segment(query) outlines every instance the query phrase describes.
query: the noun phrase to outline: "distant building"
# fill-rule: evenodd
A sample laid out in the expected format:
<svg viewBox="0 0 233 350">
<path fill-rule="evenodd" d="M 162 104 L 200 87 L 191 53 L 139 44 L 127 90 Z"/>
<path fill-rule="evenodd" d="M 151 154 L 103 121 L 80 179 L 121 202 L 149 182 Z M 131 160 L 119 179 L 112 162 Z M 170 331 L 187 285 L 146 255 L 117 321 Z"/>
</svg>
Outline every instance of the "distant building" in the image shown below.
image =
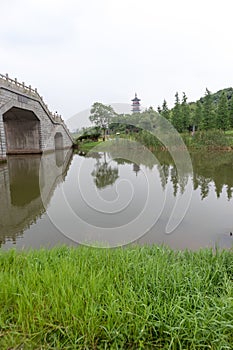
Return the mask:
<svg viewBox="0 0 233 350">
<path fill-rule="evenodd" d="M 130 100 L 133 102 L 131 106 L 132 106 L 132 112 L 135 113 L 140 113 L 140 99 L 138 99 L 136 92 L 135 95 L 134 99 Z"/>
</svg>

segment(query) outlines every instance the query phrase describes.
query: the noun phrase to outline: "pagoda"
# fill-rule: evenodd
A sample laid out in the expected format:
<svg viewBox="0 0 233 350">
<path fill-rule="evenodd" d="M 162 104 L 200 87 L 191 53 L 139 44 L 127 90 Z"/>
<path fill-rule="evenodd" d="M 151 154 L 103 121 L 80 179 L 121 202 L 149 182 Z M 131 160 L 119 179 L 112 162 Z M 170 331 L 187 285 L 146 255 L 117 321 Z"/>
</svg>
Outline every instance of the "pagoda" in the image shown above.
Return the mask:
<svg viewBox="0 0 233 350">
<path fill-rule="evenodd" d="M 132 112 L 135 113 L 140 113 L 140 99 L 138 99 L 136 92 L 135 95 L 134 99 L 130 100 L 133 102 L 131 106 L 132 106 Z"/>
</svg>

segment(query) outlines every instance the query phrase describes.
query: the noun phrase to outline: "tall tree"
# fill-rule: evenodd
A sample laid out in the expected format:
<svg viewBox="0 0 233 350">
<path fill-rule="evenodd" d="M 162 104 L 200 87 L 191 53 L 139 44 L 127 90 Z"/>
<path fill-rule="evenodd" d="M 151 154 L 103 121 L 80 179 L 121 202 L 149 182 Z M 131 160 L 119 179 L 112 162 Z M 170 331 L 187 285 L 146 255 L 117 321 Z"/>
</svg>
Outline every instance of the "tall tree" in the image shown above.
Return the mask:
<svg viewBox="0 0 233 350">
<path fill-rule="evenodd" d="M 90 121 L 95 123 L 96 126 L 100 127 L 103 131 L 104 132 L 103 141 L 105 141 L 106 135 L 106 130 L 112 119 L 116 114 L 113 108 L 109 105 L 105 105 L 101 103 L 97 102 L 95 102 L 92 106 L 91 110 L 91 114 L 89 117 Z"/>
<path fill-rule="evenodd" d="M 202 121 L 202 105 L 200 101 L 197 101 L 196 106 L 196 108 L 194 112 L 193 119 L 193 129 L 195 130 L 199 129 L 200 126 Z"/>
<path fill-rule="evenodd" d="M 233 129 L 233 93 L 229 102 L 229 115 L 230 125 Z"/>
<path fill-rule="evenodd" d="M 229 129 L 230 127 L 230 123 L 228 106 L 228 102 L 227 97 L 224 91 L 223 91 L 220 97 L 218 105 L 217 112 L 216 125 L 218 129 L 224 130 L 224 131 Z"/>
<path fill-rule="evenodd" d="M 157 107 L 157 111 L 160 115 L 162 110 L 160 106 Z"/>
<path fill-rule="evenodd" d="M 203 110 L 202 117 L 203 115 L 202 122 L 202 128 L 205 130 L 212 129 L 216 127 L 216 118 L 213 103 L 212 99 L 211 92 L 206 88 L 205 96 L 203 100 L 204 100 L 203 105 Z"/>
<path fill-rule="evenodd" d="M 176 129 L 178 132 L 182 132 L 183 130 L 182 113 L 181 108 L 180 101 L 178 93 L 178 91 L 175 95 L 175 105 L 172 111 L 172 121 L 173 125 Z"/>
<path fill-rule="evenodd" d="M 182 122 L 182 127 L 183 131 L 187 131 L 190 124 L 190 108 L 187 102 L 187 97 L 184 91 L 183 94 L 181 106 Z"/>
<path fill-rule="evenodd" d="M 161 115 L 168 120 L 170 119 L 170 111 L 167 104 L 166 100 L 164 99 L 162 106 Z"/>
</svg>

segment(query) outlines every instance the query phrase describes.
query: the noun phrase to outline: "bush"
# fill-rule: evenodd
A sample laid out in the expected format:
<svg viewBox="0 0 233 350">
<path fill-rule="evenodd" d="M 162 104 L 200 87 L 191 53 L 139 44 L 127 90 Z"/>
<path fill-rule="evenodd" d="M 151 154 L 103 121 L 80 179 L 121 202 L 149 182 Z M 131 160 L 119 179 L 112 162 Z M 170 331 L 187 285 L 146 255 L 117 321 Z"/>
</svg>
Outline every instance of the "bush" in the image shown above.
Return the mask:
<svg viewBox="0 0 233 350">
<path fill-rule="evenodd" d="M 148 131 L 144 130 L 143 130 L 136 134 L 135 135 L 135 140 L 139 142 L 140 142 L 147 147 L 153 146 L 154 147 L 162 147 L 163 145 L 157 138 L 157 137 Z"/>
<path fill-rule="evenodd" d="M 225 147 L 229 146 L 229 142 L 223 131 L 219 130 L 209 130 L 207 131 L 197 131 L 194 135 L 192 139 L 194 144 L 201 145 L 199 146 L 216 147 Z"/>
</svg>

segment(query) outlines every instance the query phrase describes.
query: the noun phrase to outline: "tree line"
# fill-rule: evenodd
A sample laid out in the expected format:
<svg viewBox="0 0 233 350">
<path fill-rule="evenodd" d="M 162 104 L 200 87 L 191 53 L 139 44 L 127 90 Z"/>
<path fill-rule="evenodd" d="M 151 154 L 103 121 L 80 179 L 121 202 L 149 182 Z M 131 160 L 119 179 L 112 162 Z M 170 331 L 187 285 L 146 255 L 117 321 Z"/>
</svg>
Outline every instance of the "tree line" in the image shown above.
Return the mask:
<svg viewBox="0 0 233 350">
<path fill-rule="evenodd" d="M 187 103 L 187 96 L 184 91 L 181 100 L 178 93 L 175 94 L 175 105 L 170 111 L 165 100 L 163 102 L 162 107 L 158 106 L 157 110 L 162 116 L 171 121 L 178 132 L 184 132 L 194 130 L 206 130 L 217 129 L 225 131 L 233 128 L 233 88 L 222 90 L 215 94 L 213 94 L 206 88 L 205 95 L 199 101 L 191 103 Z"/>
<path fill-rule="evenodd" d="M 103 129 L 103 139 L 105 139 L 106 131 L 115 132 L 119 131 L 125 132 L 138 131 L 137 128 L 141 129 L 152 130 L 156 127 L 158 120 L 158 113 L 171 122 L 178 132 L 182 133 L 200 130 L 220 130 L 225 131 L 233 128 L 233 88 L 228 88 L 213 94 L 207 89 L 204 96 L 195 102 L 188 102 L 188 98 L 185 92 L 183 92 L 182 97 L 179 96 L 178 91 L 175 95 L 175 103 L 173 108 L 169 109 L 167 102 L 164 98 L 162 106 L 158 106 L 156 111 L 151 106 L 141 113 L 125 114 L 117 114 L 112 107 L 96 102 L 92 106 L 89 119 L 96 125 L 97 129 Z"/>
</svg>

